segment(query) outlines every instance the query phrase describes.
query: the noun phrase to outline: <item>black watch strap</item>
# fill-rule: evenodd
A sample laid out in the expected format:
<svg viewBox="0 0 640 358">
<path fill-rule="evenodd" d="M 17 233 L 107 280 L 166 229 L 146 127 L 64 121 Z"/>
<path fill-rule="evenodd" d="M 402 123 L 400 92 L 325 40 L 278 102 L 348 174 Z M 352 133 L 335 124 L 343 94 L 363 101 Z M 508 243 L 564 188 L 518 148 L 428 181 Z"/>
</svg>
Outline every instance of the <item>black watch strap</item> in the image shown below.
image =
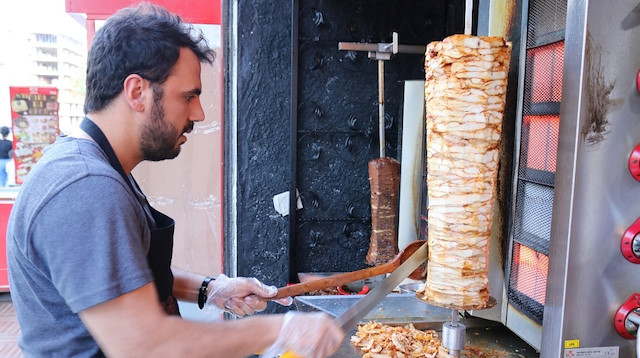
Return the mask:
<svg viewBox="0 0 640 358">
<path fill-rule="evenodd" d="M 206 304 L 207 296 L 207 288 L 210 282 L 216 279 L 210 277 L 206 277 L 203 281 L 199 289 L 198 298 L 198 308 L 203 309 L 205 302 Z"/>
</svg>

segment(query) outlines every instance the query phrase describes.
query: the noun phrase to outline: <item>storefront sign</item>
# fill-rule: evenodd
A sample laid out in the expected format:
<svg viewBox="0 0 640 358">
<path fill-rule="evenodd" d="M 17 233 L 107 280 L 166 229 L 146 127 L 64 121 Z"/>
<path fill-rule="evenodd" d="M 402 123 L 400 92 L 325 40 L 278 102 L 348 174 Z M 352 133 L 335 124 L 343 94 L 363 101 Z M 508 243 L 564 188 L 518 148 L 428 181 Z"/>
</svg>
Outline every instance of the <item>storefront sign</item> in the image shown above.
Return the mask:
<svg viewBox="0 0 640 358">
<path fill-rule="evenodd" d="M 15 166 L 15 184 L 21 184 L 28 173 L 42 155 L 43 148 L 54 142 L 59 134 L 58 101 L 58 88 L 46 87 L 10 87 L 11 114 L 13 139 L 13 150 Z"/>
</svg>

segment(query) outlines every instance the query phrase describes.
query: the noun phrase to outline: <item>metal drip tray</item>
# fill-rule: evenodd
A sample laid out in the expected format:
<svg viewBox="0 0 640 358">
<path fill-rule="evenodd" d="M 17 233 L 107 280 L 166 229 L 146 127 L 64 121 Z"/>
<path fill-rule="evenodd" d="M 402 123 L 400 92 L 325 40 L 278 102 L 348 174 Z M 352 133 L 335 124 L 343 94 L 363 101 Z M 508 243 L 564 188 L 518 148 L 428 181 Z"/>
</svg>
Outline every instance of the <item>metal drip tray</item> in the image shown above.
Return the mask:
<svg viewBox="0 0 640 358">
<path fill-rule="evenodd" d="M 375 321 L 387 324 L 402 324 L 413 323 L 416 328 L 423 329 L 440 329 L 443 322 L 449 320 L 451 315 L 451 310 L 430 305 L 423 302 L 417 299 L 414 293 L 404 293 L 402 294 L 390 294 L 365 316 L 363 322 Z M 322 311 L 334 316 L 338 316 L 344 312 L 357 302 L 363 296 L 357 295 L 352 296 L 334 295 L 326 295 L 324 296 L 299 296 L 295 298 L 295 302 L 297 310 L 302 311 Z"/>
<path fill-rule="evenodd" d="M 459 320 L 467 327 L 466 334 L 466 345 L 470 347 L 471 351 L 464 350 L 464 358 L 479 358 L 483 357 L 504 358 L 539 358 L 539 353 L 502 324 L 478 318 L 468 317 Z M 406 325 L 410 323 L 416 328 L 422 330 L 432 329 L 441 333 L 443 323 L 451 320 L 452 310 L 430 305 L 416 298 L 415 293 L 408 293 L 396 294 L 392 293 L 380 302 L 361 322 L 375 321 L 381 323 L 393 325 Z M 341 295 L 327 296 L 299 296 L 295 298 L 295 304 L 298 311 L 321 311 L 334 316 L 339 316 L 364 296 L 360 295 L 347 296 Z M 340 348 L 331 358 L 362 358 L 362 353 L 350 343 L 351 336 L 355 334 L 357 330 L 351 330 L 346 336 Z"/>
</svg>

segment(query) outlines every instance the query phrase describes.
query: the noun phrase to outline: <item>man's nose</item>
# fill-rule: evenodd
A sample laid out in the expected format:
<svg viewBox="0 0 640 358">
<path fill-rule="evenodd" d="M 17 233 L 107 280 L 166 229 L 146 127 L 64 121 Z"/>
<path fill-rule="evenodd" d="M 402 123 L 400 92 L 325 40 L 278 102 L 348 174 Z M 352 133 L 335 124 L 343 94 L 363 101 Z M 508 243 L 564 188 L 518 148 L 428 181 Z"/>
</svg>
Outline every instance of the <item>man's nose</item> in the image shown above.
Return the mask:
<svg viewBox="0 0 640 358">
<path fill-rule="evenodd" d="M 203 109 L 199 97 L 198 99 L 193 105 L 193 107 L 189 118 L 191 121 L 198 122 L 203 121 L 205 118 L 204 110 Z"/>
</svg>

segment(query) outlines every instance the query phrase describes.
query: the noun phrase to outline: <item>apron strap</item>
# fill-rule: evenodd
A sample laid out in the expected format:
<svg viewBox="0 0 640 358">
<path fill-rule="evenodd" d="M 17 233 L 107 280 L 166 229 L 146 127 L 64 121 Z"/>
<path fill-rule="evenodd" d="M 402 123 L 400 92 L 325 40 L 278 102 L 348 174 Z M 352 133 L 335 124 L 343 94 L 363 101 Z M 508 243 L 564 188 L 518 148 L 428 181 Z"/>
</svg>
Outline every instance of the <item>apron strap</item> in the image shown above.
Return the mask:
<svg viewBox="0 0 640 358">
<path fill-rule="evenodd" d="M 127 175 L 124 170 L 108 140 L 101 129 L 92 121 L 88 117 L 84 117 L 79 127 L 84 131 L 96 142 L 106 155 L 112 167 L 120 174 L 142 206 L 148 218 L 153 225 L 151 229 L 155 226 L 155 219 L 150 210 L 150 205 L 148 201 L 135 180 L 131 174 Z"/>
<path fill-rule="evenodd" d="M 99 127 L 87 117 L 84 117 L 79 127 L 88 134 L 100 147 L 104 152 L 113 168 L 123 177 L 133 191 L 133 188 L 128 177 L 125 173 L 124 170 L 107 138 Z"/>
<path fill-rule="evenodd" d="M 80 128 L 84 131 L 96 142 L 106 155 L 112 167 L 120 174 L 142 206 L 149 221 L 150 227 L 152 234 L 152 240 L 147 258 L 154 277 L 155 284 L 163 307 L 168 314 L 174 314 L 179 315 L 179 309 L 175 298 L 172 293 L 173 283 L 173 277 L 170 266 L 172 254 L 174 223 L 172 219 L 152 208 L 132 175 L 127 175 L 124 170 L 107 138 L 99 127 L 86 116 L 81 123 Z"/>
</svg>

